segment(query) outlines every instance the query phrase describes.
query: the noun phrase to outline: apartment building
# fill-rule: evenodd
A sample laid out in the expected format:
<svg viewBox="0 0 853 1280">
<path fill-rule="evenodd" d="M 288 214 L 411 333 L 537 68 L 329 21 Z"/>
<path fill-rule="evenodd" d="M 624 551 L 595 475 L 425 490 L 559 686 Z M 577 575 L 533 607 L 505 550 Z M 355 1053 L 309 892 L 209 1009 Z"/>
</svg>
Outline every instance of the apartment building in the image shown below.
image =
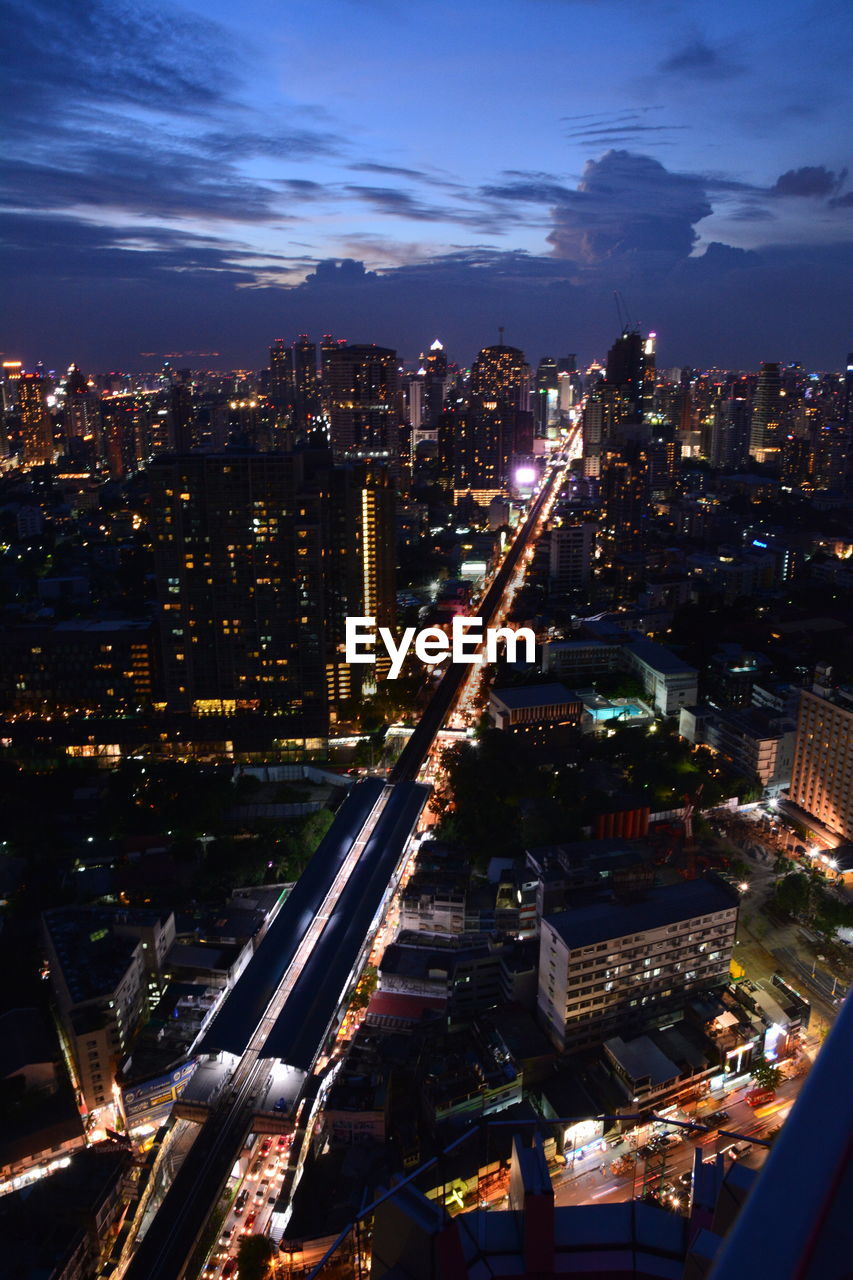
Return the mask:
<svg viewBox="0 0 853 1280">
<path fill-rule="evenodd" d="M 849 840 L 853 839 L 853 691 L 839 689 L 822 691 L 802 691 L 797 727 L 791 785 L 789 792 L 790 800 L 833 832 Z"/>
<path fill-rule="evenodd" d="M 721 880 L 712 877 L 651 889 L 639 900 L 598 902 L 543 917 L 541 926 L 537 1004 L 541 1021 L 558 1048 L 573 1051 L 599 1044 L 610 1035 L 652 1021 L 656 1015 L 680 1006 L 688 992 L 724 986 L 727 981 L 738 912 L 738 893 Z"/>
</svg>

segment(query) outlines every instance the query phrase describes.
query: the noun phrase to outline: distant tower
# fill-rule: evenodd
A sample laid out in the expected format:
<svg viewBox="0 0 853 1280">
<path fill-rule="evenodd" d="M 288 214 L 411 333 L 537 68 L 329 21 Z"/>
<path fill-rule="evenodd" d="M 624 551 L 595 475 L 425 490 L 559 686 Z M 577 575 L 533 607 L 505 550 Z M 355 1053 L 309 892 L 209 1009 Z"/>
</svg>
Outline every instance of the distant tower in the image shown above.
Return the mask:
<svg viewBox="0 0 853 1280">
<path fill-rule="evenodd" d="M 270 396 L 273 407 L 277 414 L 284 413 L 292 408 L 294 387 L 293 378 L 293 356 L 291 350 L 281 338 L 275 340 L 270 349 Z"/>
<path fill-rule="evenodd" d="M 626 329 L 611 347 L 607 356 L 605 380 L 608 385 L 616 389 L 624 405 L 624 417 L 637 417 L 642 413 L 644 384 L 644 343 L 639 331 Z"/>
<path fill-rule="evenodd" d="M 425 363 L 424 408 L 424 419 L 427 425 L 432 427 L 444 408 L 446 399 L 448 366 L 446 353 L 443 344 L 436 338 L 431 345 Z"/>
<path fill-rule="evenodd" d="M 468 471 L 470 479 L 469 487 L 476 490 L 499 492 L 508 483 L 512 454 L 532 452 L 532 418 L 529 407 L 530 393 L 530 370 L 521 349 L 500 344 L 482 349 L 472 367 L 470 386 L 470 441 L 472 454 Z"/>
<path fill-rule="evenodd" d="M 844 390 L 843 417 L 843 422 L 848 429 L 853 428 L 853 351 L 847 357 Z"/>
</svg>

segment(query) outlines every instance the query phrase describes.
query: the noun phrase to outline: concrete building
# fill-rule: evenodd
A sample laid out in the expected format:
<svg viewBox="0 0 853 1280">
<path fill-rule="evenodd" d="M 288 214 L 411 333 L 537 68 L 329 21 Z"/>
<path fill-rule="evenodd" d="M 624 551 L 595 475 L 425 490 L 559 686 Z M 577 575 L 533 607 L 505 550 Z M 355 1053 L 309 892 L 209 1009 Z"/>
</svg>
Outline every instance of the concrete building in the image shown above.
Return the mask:
<svg viewBox="0 0 853 1280">
<path fill-rule="evenodd" d="M 561 684 L 549 684 L 492 690 L 490 694 L 488 712 L 493 727 L 519 736 L 531 746 L 548 745 L 562 739 L 567 732 L 579 727 L 583 711 L 582 698 Z"/>
<path fill-rule="evenodd" d="M 59 908 L 42 915 L 42 933 L 66 1056 L 71 1064 L 81 1105 L 89 1112 L 113 1104 L 117 1066 L 125 1054 L 152 996 L 158 993 L 157 969 L 174 935 L 174 916 L 140 909 L 118 912 L 95 908 Z"/>
<path fill-rule="evenodd" d="M 589 520 L 575 523 L 565 523 L 551 529 L 549 537 L 549 588 L 552 593 L 563 594 L 582 588 L 590 582 L 592 571 L 592 561 L 595 542 L 596 524 Z"/>
<path fill-rule="evenodd" d="M 790 784 L 795 744 L 795 724 L 793 720 L 753 707 L 735 711 L 725 711 L 712 707 L 684 707 L 679 716 L 679 735 L 694 745 L 706 745 L 726 759 L 736 769 L 761 783 L 764 788 L 779 791 Z"/>
<path fill-rule="evenodd" d="M 853 692 L 839 689 L 831 692 L 803 691 L 801 695 L 789 799 L 833 832 L 847 840 L 853 839 Z"/>
<path fill-rule="evenodd" d="M 651 889 L 641 900 L 597 902 L 542 918 L 540 941 L 538 1008 L 543 1025 L 559 1048 L 573 1050 L 599 1043 L 613 1030 L 625 1031 L 681 1004 L 687 992 L 726 984 L 738 912 L 737 893 L 715 877 Z"/>
<path fill-rule="evenodd" d="M 677 715 L 681 707 L 695 703 L 698 691 L 698 672 L 665 646 L 648 639 L 631 639 L 626 636 L 624 640 L 598 640 L 556 641 L 543 645 L 543 672 L 580 684 L 613 672 L 624 672 L 635 676 L 643 683 L 645 697 L 661 716 Z"/>
</svg>

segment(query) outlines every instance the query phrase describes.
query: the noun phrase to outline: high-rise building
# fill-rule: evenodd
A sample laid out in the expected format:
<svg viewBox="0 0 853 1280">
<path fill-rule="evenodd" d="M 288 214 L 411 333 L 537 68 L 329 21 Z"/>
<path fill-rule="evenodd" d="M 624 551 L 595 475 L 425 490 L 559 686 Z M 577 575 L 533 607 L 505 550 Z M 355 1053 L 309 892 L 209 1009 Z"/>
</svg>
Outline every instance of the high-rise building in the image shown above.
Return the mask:
<svg viewBox="0 0 853 1280">
<path fill-rule="evenodd" d="M 448 365 L 446 352 L 441 342 L 436 338 L 431 345 L 425 361 L 424 398 L 424 420 L 427 426 L 433 427 L 438 417 L 444 410 L 447 393 L 448 379 Z"/>
<path fill-rule="evenodd" d="M 844 392 L 842 412 L 844 425 L 849 429 L 853 426 L 853 351 L 847 357 L 844 385 Z"/>
<path fill-rule="evenodd" d="M 759 374 L 752 411 L 750 453 L 760 463 L 778 461 L 782 439 L 782 392 L 780 367 L 778 363 L 762 363 Z"/>
<path fill-rule="evenodd" d="M 520 349 L 500 344 L 482 349 L 473 365 L 470 380 L 468 426 L 470 434 L 467 451 L 467 488 L 483 497 L 501 492 L 509 481 L 513 455 L 532 453 L 532 416 L 530 412 L 530 370 Z"/>
<path fill-rule="evenodd" d="M 616 390 L 620 398 L 624 417 L 635 418 L 643 413 L 644 393 L 644 355 L 645 343 L 638 331 L 625 329 L 607 353 L 605 382 Z"/>
<path fill-rule="evenodd" d="M 305 433 L 311 430 L 319 418 L 319 401 L 316 345 L 304 333 L 294 342 L 292 355 L 294 396 L 294 426 L 298 433 Z"/>
<path fill-rule="evenodd" d="M 293 408 L 294 383 L 293 376 L 293 353 L 282 338 L 277 338 L 270 347 L 270 363 L 269 394 L 272 405 L 277 415 L 288 414 Z"/>
<path fill-rule="evenodd" d="M 324 651 L 324 533 L 320 497 L 304 493 L 302 460 L 300 454 L 234 453 L 165 455 L 150 466 L 151 512 L 165 688 L 168 702 L 175 708 L 194 712 L 256 710 L 283 716 L 282 738 L 323 736 L 327 722 Z"/>
<path fill-rule="evenodd" d="M 559 386 L 559 375 L 557 363 L 552 357 L 542 357 L 537 367 L 533 408 L 535 433 L 541 437 L 546 436 L 549 425 L 556 420 L 559 410 L 558 398 Z"/>
<path fill-rule="evenodd" d="M 539 1018 L 560 1050 L 574 1051 L 598 1044 L 610 1034 L 641 1026 L 659 1013 L 683 1004 L 687 992 L 725 986 L 728 978 L 738 912 L 738 893 L 720 879 L 699 879 L 652 889 L 641 901 L 602 901 L 566 910 L 541 920 L 538 996 Z"/>
<path fill-rule="evenodd" d="M 187 452 L 198 445 L 195 427 L 195 419 L 192 390 L 188 384 L 175 382 L 172 386 L 169 395 L 169 410 L 173 448 L 180 453 Z"/>
<path fill-rule="evenodd" d="M 749 385 L 743 380 L 739 380 L 731 389 L 731 394 L 717 403 L 714 413 L 708 453 L 709 461 L 713 467 L 728 470 L 739 470 L 746 465 L 749 455 L 752 409 Z"/>
<path fill-rule="evenodd" d="M 582 425 L 583 443 L 583 472 L 586 477 L 597 478 L 601 475 L 601 460 L 608 437 L 619 418 L 618 395 L 614 388 L 600 380 L 590 389 L 583 411 Z"/>
<path fill-rule="evenodd" d="M 2 363 L 2 408 L 4 413 L 9 413 L 18 405 L 18 387 L 22 374 L 22 362 L 9 360 Z"/>
<path fill-rule="evenodd" d="M 397 353 L 390 349 L 369 345 L 335 346 L 327 352 L 324 376 L 327 387 L 331 428 L 331 443 L 335 458 L 340 460 L 366 458 L 392 459 L 396 457 L 399 419 L 397 400 L 399 379 Z"/>
<path fill-rule="evenodd" d="M 51 462 L 54 453 L 53 422 L 47 407 L 44 380 L 39 372 L 23 373 L 17 383 L 17 398 L 20 417 L 23 466 L 33 466 Z"/>
<path fill-rule="evenodd" d="M 639 440 L 625 439 L 610 444 L 602 456 L 600 486 L 603 511 L 603 528 L 614 551 L 620 553 L 641 550 L 645 543 L 645 536 L 650 514 L 650 485 L 648 445 Z"/>
<path fill-rule="evenodd" d="M 795 804 L 846 840 L 853 840 L 853 693 L 843 690 L 819 692 L 815 690 L 801 692 L 789 799 Z"/>
<path fill-rule="evenodd" d="M 378 652 L 376 665 L 347 664 L 344 652 L 346 616 L 374 617 L 376 627 L 394 628 L 396 617 L 395 491 L 389 466 L 378 462 L 365 461 L 319 470 L 315 481 L 321 494 L 324 535 L 324 615 L 326 691 L 334 715 L 339 702 L 361 695 L 373 681 L 386 677 L 390 664 L 387 654 Z"/>
</svg>

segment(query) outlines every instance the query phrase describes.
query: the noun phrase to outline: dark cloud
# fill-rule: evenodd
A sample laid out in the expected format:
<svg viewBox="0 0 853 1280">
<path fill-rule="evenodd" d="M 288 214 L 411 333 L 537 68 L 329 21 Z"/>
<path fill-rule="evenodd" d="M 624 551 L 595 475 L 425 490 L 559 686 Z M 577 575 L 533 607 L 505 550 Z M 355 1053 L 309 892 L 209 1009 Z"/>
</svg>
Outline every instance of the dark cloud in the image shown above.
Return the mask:
<svg viewBox="0 0 853 1280">
<path fill-rule="evenodd" d="M 515 201 L 527 203 L 552 204 L 571 196 L 571 190 L 557 183 L 533 179 L 502 184 L 483 186 L 479 192 L 488 199 Z"/>
<path fill-rule="evenodd" d="M 418 222 L 446 222 L 475 227 L 489 231 L 504 230 L 505 220 L 487 209 L 474 207 L 466 208 L 455 205 L 441 206 L 423 203 L 410 193 L 400 188 L 349 185 L 343 188 L 346 193 L 353 196 L 381 214 Z"/>
<path fill-rule="evenodd" d="M 17 116 L 31 106 L 50 107 L 54 116 L 57 102 L 109 102 L 175 114 L 205 112 L 229 98 L 225 86 L 235 84 L 241 67 L 241 53 L 231 36 L 215 23 L 176 7 L 117 0 L 4 0 L 4 38 L 0 43 L 0 71 L 9 108 Z M 213 67 L 230 68 L 229 76 L 210 73 Z"/>
<path fill-rule="evenodd" d="M 787 171 L 780 176 L 770 191 L 771 195 L 808 197 L 828 197 L 837 192 L 847 176 L 846 168 L 838 173 L 821 166 L 807 166 Z"/>
<path fill-rule="evenodd" d="M 761 222 L 772 221 L 776 219 L 776 215 L 769 210 L 759 205 L 747 204 L 739 207 L 732 211 L 727 213 L 727 217 L 735 221 L 752 222 Z"/>
<path fill-rule="evenodd" d="M 348 165 L 349 170 L 407 178 L 423 181 L 431 180 L 429 175 L 422 171 L 403 167 L 371 162 L 361 162 Z"/>
<path fill-rule="evenodd" d="M 853 191 L 833 198 L 828 202 L 831 207 L 840 208 L 849 208 L 853 207 Z"/>
<path fill-rule="evenodd" d="M 729 79 L 742 74 L 746 68 L 735 64 L 718 48 L 714 47 L 698 36 L 659 63 L 657 70 L 664 74 L 709 80 L 718 80 Z"/>
<path fill-rule="evenodd" d="M 655 159 L 617 149 L 588 164 L 578 189 L 554 206 L 554 227 L 548 238 L 556 255 L 588 264 L 639 254 L 675 259 L 689 255 L 697 239 L 694 225 L 713 211 L 701 179 L 693 176 L 671 173 Z"/>
</svg>

